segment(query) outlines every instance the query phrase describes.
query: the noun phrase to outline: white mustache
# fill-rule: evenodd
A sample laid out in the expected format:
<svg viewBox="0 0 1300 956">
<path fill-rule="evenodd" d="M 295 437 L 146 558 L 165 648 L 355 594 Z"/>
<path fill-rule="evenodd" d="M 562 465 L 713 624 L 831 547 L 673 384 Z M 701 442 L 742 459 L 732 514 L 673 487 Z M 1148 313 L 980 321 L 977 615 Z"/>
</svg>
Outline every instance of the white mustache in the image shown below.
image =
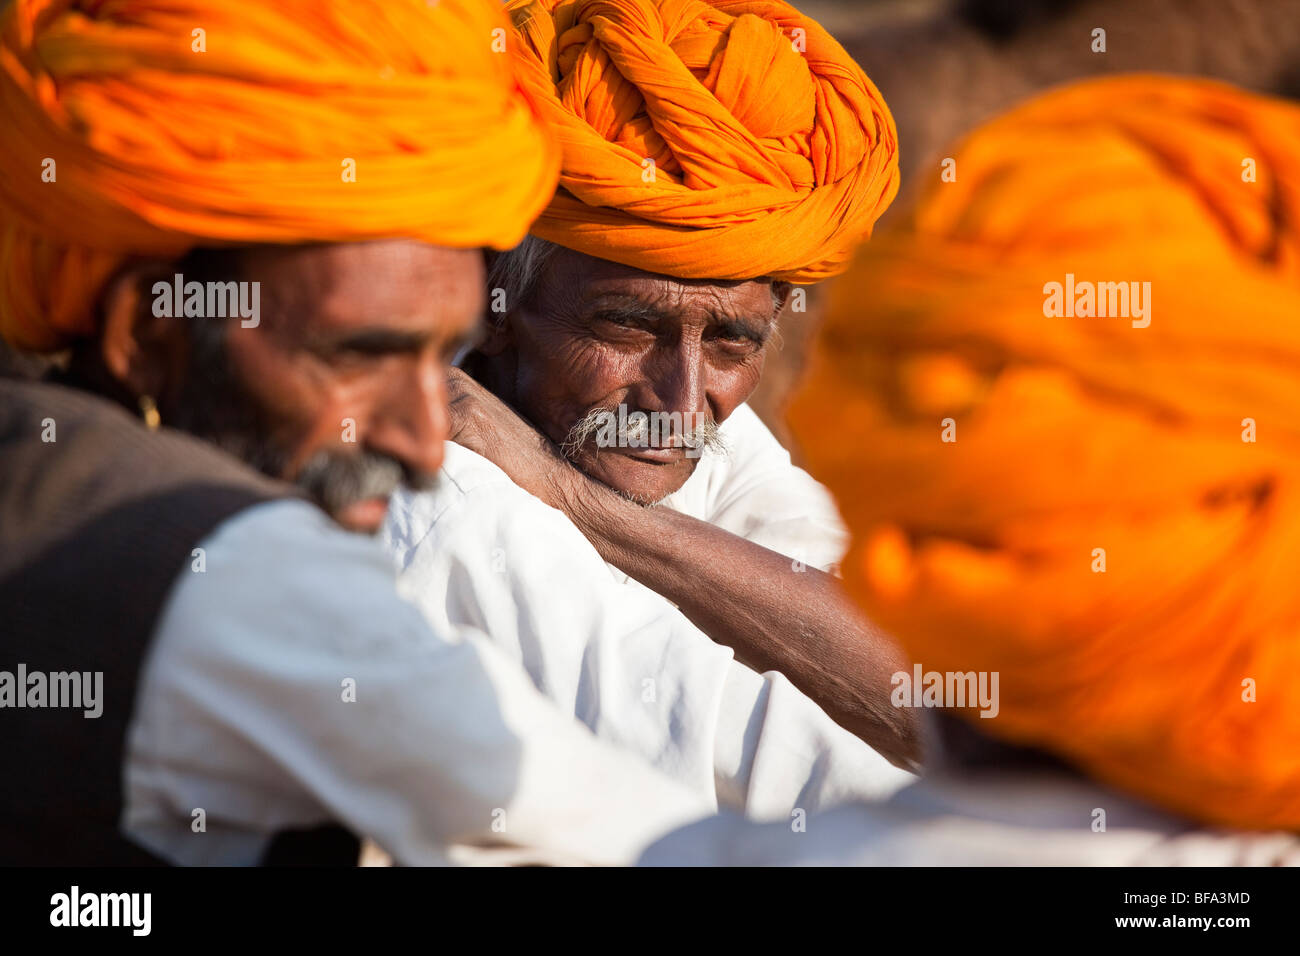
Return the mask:
<svg viewBox="0 0 1300 956">
<path fill-rule="evenodd" d="M 729 449 L 716 421 L 702 414 L 634 411 L 628 414 L 624 405 L 615 409 L 595 408 L 572 426 L 560 448 L 565 457 L 572 458 L 595 436 L 598 450 L 602 447 L 663 448 L 686 448 L 691 457 L 697 457 L 706 450 L 725 455 Z M 689 418 L 699 419 L 693 427 L 687 427 Z"/>
</svg>

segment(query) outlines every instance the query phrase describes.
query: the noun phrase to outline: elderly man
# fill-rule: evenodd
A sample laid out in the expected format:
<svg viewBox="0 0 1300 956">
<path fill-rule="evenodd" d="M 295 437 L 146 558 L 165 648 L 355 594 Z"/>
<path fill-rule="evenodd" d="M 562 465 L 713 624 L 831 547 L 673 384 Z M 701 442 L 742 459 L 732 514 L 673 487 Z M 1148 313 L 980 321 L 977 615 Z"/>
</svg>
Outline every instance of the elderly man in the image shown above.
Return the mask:
<svg viewBox="0 0 1300 956">
<path fill-rule="evenodd" d="M 604 744 L 542 697 L 521 672 L 474 632 L 432 629 L 395 591 L 391 566 L 372 538 L 343 530 L 373 532 L 398 484 L 426 485 L 440 466 L 446 427 L 444 364 L 472 331 L 482 306 L 481 246 L 514 244 L 553 185 L 557 157 L 505 58 L 490 49 L 506 21 L 490 2 L 279 2 L 55 4 L 18 0 L 0 18 L 0 98 L 7 125 L 0 161 L 0 330 L 14 346 L 68 354 L 60 384 L 0 382 L 0 606 L 4 607 L 0 750 L 11 785 L 0 796 L 0 857 L 6 863 L 356 861 L 355 834 L 372 838 L 402 863 L 444 862 L 493 847 L 530 860 L 618 862 L 633 858 L 648 839 L 708 811 L 708 803 Z"/>
<path fill-rule="evenodd" d="M 786 5 L 637 0 L 618 4 L 512 3 L 530 81 L 562 142 L 561 187 L 522 246 L 495 259 L 490 280 L 496 319 L 485 341 L 463 363 L 487 388 L 458 377 L 452 405 L 454 437 L 439 490 L 396 500 L 386 532 L 408 593 L 437 623 L 483 626 L 527 668 L 539 686 L 601 734 L 638 750 L 750 812 L 779 815 L 841 797 L 884 793 L 907 779 L 840 729 L 844 727 L 898 764 L 909 765 L 914 749 L 910 715 L 889 706 L 889 676 L 899 665 L 893 646 L 864 623 L 827 571 L 840 557 L 844 537 L 833 505 L 743 403 L 756 386 L 791 286 L 835 273 L 898 187 L 892 121 L 869 79 L 824 31 Z M 647 442 L 628 421 L 671 423 Z M 683 634 L 674 605 L 700 630 Z M 604 559 L 620 569 L 612 588 Z"/>
<path fill-rule="evenodd" d="M 1300 596 L 1293 571 L 1300 553 L 1300 194 L 1294 176 L 1300 153 L 1300 107 L 1209 81 L 1138 74 L 1084 82 L 1044 94 L 976 130 L 955 152 L 958 182 L 933 181 L 913 210 L 867 250 L 836 292 L 807 383 L 794 406 L 794 424 L 814 470 L 836 493 L 855 537 L 846 580 L 870 612 L 898 635 L 916 664 L 898 677 L 899 705 L 937 707 L 925 777 L 881 806 L 844 808 L 808 821 L 806 833 L 721 822 L 688 828 L 652 850 L 649 862 L 1025 865 L 1300 865 Z M 999 675 L 996 714 L 949 697 L 950 675 Z M 1068 314 L 1049 305 L 1068 275 L 1075 289 Z M 1092 284 L 1123 285 L 1116 309 Z"/>
</svg>

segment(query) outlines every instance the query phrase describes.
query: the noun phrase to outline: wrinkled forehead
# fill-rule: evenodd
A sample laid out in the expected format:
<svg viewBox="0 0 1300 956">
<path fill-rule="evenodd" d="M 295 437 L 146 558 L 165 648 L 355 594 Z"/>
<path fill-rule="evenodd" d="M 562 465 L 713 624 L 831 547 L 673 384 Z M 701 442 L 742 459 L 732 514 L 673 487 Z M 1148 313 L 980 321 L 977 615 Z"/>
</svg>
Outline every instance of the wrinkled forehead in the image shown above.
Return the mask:
<svg viewBox="0 0 1300 956">
<path fill-rule="evenodd" d="M 554 304 L 561 300 L 568 307 L 583 310 L 621 302 L 671 314 L 705 313 L 735 318 L 773 318 L 781 299 L 777 284 L 766 279 L 734 280 L 687 279 L 653 272 L 591 256 L 561 247 L 542 266 L 538 290 L 540 302 Z"/>
</svg>

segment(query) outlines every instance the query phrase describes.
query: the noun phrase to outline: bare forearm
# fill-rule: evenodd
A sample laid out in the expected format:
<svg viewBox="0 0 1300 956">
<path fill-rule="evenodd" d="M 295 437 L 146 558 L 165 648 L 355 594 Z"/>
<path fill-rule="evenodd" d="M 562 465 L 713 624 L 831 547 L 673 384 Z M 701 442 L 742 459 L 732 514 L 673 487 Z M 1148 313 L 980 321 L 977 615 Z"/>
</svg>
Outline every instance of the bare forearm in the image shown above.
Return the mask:
<svg viewBox="0 0 1300 956">
<path fill-rule="evenodd" d="M 712 639 L 735 650 L 738 659 L 758 671 L 778 670 L 839 723 L 900 766 L 913 766 L 919 751 L 912 713 L 890 705 L 891 675 L 905 666 L 896 645 L 866 622 L 832 576 L 815 569 L 804 569 L 784 556 L 711 525 L 666 509 L 642 508 L 604 489 L 587 486 L 566 510 L 606 560 L 670 600 Z"/>
</svg>

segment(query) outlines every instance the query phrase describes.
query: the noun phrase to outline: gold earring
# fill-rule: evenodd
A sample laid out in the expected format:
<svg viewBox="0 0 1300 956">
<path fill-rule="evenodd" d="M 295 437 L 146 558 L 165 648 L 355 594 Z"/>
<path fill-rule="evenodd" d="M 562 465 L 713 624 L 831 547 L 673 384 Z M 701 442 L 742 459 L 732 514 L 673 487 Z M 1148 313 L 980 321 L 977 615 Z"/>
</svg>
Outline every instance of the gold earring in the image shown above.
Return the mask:
<svg viewBox="0 0 1300 956">
<path fill-rule="evenodd" d="M 139 398 L 139 407 L 145 424 L 148 430 L 153 431 L 158 429 L 161 423 L 161 418 L 156 404 L 152 396 L 142 394 Z"/>
</svg>

